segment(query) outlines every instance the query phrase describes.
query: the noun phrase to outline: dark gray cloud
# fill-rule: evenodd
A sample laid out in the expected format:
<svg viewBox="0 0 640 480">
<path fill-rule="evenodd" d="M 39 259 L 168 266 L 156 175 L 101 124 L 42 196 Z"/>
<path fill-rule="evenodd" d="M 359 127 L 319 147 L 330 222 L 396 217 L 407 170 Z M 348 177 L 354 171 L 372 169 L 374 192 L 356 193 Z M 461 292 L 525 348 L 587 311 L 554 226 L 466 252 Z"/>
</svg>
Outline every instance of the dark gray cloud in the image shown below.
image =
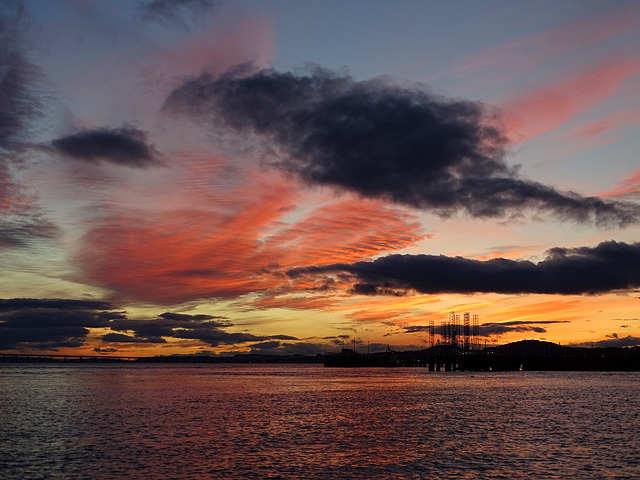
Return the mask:
<svg viewBox="0 0 640 480">
<path fill-rule="evenodd" d="M 605 200 L 557 190 L 552 187 L 521 178 L 504 160 L 506 139 L 482 104 L 473 101 L 447 99 L 429 92 L 423 86 L 403 84 L 380 78 L 368 81 L 359 81 L 318 68 L 305 75 L 264 70 L 248 73 L 249 66 L 218 76 L 207 74 L 186 81 L 172 92 L 165 102 L 164 110 L 174 114 L 184 114 L 207 120 L 218 129 L 247 135 L 258 134 L 280 160 L 275 164 L 312 185 L 325 185 L 433 212 L 445 217 L 460 212 L 479 218 L 493 218 L 516 214 L 526 210 L 550 214 L 558 219 L 609 225 L 626 225 L 640 220 L 640 209 L 637 204 Z"/>
<path fill-rule="evenodd" d="M 165 339 L 160 337 L 146 337 L 132 336 L 124 334 L 114 333 L 108 333 L 101 337 L 102 341 L 106 342 L 125 343 L 167 343 Z"/>
<path fill-rule="evenodd" d="M 259 352 L 260 353 L 267 351 L 271 353 L 279 347 L 281 346 L 281 341 L 272 340 L 270 341 L 261 342 L 251 345 L 251 353 L 255 353 Z"/>
<path fill-rule="evenodd" d="M 614 333 L 611 335 L 607 335 L 608 339 L 592 342 L 585 342 L 581 343 L 571 344 L 571 346 L 580 347 L 629 347 L 640 346 L 640 337 L 628 335 L 624 337 L 621 337 Z"/>
<path fill-rule="evenodd" d="M 141 17 L 144 21 L 157 23 L 166 26 L 173 27 L 188 28 L 193 24 L 197 24 L 214 12 L 220 2 L 217 0 L 153 0 L 139 3 L 138 10 Z"/>
<path fill-rule="evenodd" d="M 13 149 L 17 142 L 21 142 L 30 129 L 31 122 L 40 116 L 43 106 L 42 98 L 37 91 L 37 84 L 40 78 L 40 74 L 37 68 L 27 60 L 24 38 L 24 32 L 28 30 L 28 25 L 24 8 L 21 2 L 13 2 L 9 1 L 4 4 L 0 10 L 0 149 Z"/>
<path fill-rule="evenodd" d="M 102 355 L 106 355 L 118 352 L 118 349 L 114 348 L 104 348 L 96 347 L 92 350 L 95 352 Z"/>
<path fill-rule="evenodd" d="M 545 333 L 546 329 L 540 325 L 560 323 L 569 323 L 566 321 L 560 321 L 550 320 L 548 321 L 510 321 L 498 323 L 485 323 L 479 326 L 478 333 L 479 337 L 489 337 L 493 335 L 500 335 L 511 332 L 516 332 L 521 333 L 526 332 Z M 428 333 L 430 327 L 423 325 L 410 325 L 404 327 L 404 333 Z M 434 327 L 434 335 L 441 335 L 441 324 Z"/>
<path fill-rule="evenodd" d="M 281 335 L 274 335 L 270 336 L 270 338 L 278 340 L 299 340 L 297 337 L 288 335 L 284 335 L 280 334 Z"/>
<path fill-rule="evenodd" d="M 285 335 L 262 336 L 241 332 L 229 332 L 224 330 L 234 325 L 223 316 L 216 316 L 199 314 L 194 315 L 166 312 L 153 319 L 146 320 L 122 319 L 115 319 L 109 323 L 109 328 L 115 332 L 128 332 L 126 333 L 110 333 L 103 336 L 102 340 L 106 342 L 133 342 L 166 343 L 166 338 L 199 340 L 212 346 L 240 344 L 250 342 L 259 342 L 271 340 L 297 340 L 296 337 Z"/>
<path fill-rule="evenodd" d="M 392 288 L 388 286 L 382 285 L 375 285 L 369 284 L 357 283 L 352 286 L 352 293 L 360 295 L 372 295 L 370 296 L 379 295 L 402 296 L 407 296 L 410 292 L 406 289 L 402 289 Z"/>
<path fill-rule="evenodd" d="M 327 345 L 310 342 L 305 342 L 287 343 L 270 340 L 251 345 L 250 353 L 255 354 L 284 355 L 301 355 L 312 356 L 324 353 L 327 349 Z"/>
<path fill-rule="evenodd" d="M 505 324 L 495 323 L 486 324 L 479 327 L 479 336 L 484 337 L 489 337 L 493 335 L 500 335 L 513 332 L 520 333 L 532 332 L 537 333 L 547 333 L 545 328 L 533 325 L 522 325 L 510 326 Z"/>
<path fill-rule="evenodd" d="M 333 336 L 327 337 L 323 337 L 324 340 L 328 340 L 334 345 L 343 345 L 350 337 L 350 335 L 342 334 L 344 335 Z"/>
<path fill-rule="evenodd" d="M 601 294 L 613 291 L 640 288 L 640 243 L 627 244 L 622 242 L 608 241 L 594 247 L 564 248 L 554 248 L 548 251 L 545 259 L 538 263 L 500 258 L 482 261 L 456 257 L 425 255 L 391 255 L 368 262 L 361 262 L 294 269 L 287 272 L 293 278 L 305 275 L 319 276 L 339 274 L 352 278 L 354 282 L 389 288 L 404 288 L 427 294 L 461 293 L 544 294 Z"/>
<path fill-rule="evenodd" d="M 565 320 L 549 320 L 527 321 L 523 321 L 517 320 L 519 321 L 511 321 L 496 323 L 485 323 L 481 325 L 481 327 L 486 326 L 498 325 L 511 326 L 524 326 L 546 324 L 569 323 L 569 321 Z"/>
<path fill-rule="evenodd" d="M 39 309 L 82 310 L 110 310 L 114 308 L 110 303 L 96 300 L 55 299 L 12 298 L 14 299 L 0 299 L 0 312 L 5 311 L 17 311 L 29 309 Z"/>
<path fill-rule="evenodd" d="M 111 322 L 109 326 L 115 332 L 131 332 L 134 336 L 112 333 L 102 336 L 102 341 L 115 342 L 130 342 L 167 343 L 163 337 L 174 338 L 199 338 L 198 335 L 208 338 L 217 334 L 221 336 L 230 335 L 220 329 L 232 326 L 224 317 L 199 314 L 193 315 L 166 312 L 153 319 L 146 320 L 126 319 L 118 319 Z M 196 335 L 195 337 L 183 336 L 185 335 Z"/>
<path fill-rule="evenodd" d="M 0 325 L 0 349 L 33 350 L 47 351 L 62 348 L 75 348 L 84 345 L 86 335 L 90 332 L 88 329 L 80 327 L 30 328 L 16 328 L 6 329 Z"/>
<path fill-rule="evenodd" d="M 195 315 L 166 312 L 159 315 L 160 318 L 171 321 L 184 322 L 190 323 L 207 321 L 208 322 L 212 320 L 227 320 L 227 317 L 223 316 L 215 316 L 203 314 L 197 314 Z M 227 324 L 225 322 L 221 322 L 220 326 Z"/>
<path fill-rule="evenodd" d="M 0 349 L 17 349 L 54 350 L 64 347 L 77 347 L 82 345 L 91 328 L 106 328 L 115 319 L 122 318 L 123 312 L 113 311 L 111 305 L 106 302 L 63 299 L 23 299 L 0 299 Z"/>
<path fill-rule="evenodd" d="M 230 345 L 251 342 L 259 342 L 272 338 L 268 336 L 259 336 L 242 332 L 226 332 L 219 328 L 202 326 L 204 327 L 176 330 L 173 335 L 176 338 L 199 340 L 208 344 L 213 347 L 225 344 Z"/>
<path fill-rule="evenodd" d="M 134 168 L 143 168 L 159 163 L 159 155 L 155 148 L 147 140 L 147 135 L 144 131 L 128 126 L 111 129 L 106 128 L 81 131 L 75 134 L 59 138 L 51 142 L 53 150 L 60 154 L 73 159 L 91 162 L 98 162 L 102 161 Z"/>
<path fill-rule="evenodd" d="M 402 333 L 415 333 L 428 332 L 430 328 L 429 326 L 417 325 L 412 325 L 403 327 L 404 328 L 404 332 Z"/>
<path fill-rule="evenodd" d="M 78 347 L 85 344 L 85 339 L 92 329 L 108 329 L 112 331 L 101 336 L 101 340 L 106 343 L 119 343 L 160 344 L 167 343 L 168 339 L 194 339 L 207 343 L 211 346 L 240 344 L 252 342 L 291 340 L 299 340 L 295 337 L 287 335 L 260 336 L 242 332 L 229 332 L 225 330 L 234 325 L 223 316 L 199 314 L 194 315 L 166 312 L 153 319 L 144 320 L 136 319 L 129 319 L 124 311 L 118 311 L 111 303 L 94 300 L 14 298 L 12 299 L 0 299 L 0 349 L 35 350 L 55 350 L 62 347 Z M 103 348 L 99 347 L 101 352 L 108 352 L 109 345 Z"/>
</svg>

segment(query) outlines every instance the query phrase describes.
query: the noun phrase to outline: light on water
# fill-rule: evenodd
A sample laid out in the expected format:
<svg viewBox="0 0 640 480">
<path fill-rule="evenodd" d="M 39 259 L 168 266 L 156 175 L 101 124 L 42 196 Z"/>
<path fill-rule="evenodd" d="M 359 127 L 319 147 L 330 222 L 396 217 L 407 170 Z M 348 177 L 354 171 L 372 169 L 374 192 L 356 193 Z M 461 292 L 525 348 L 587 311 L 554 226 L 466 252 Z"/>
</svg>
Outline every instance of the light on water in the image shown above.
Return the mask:
<svg viewBox="0 0 640 480">
<path fill-rule="evenodd" d="M 557 478 L 640 478 L 640 373 L 546 372 L 430 373 L 424 369 L 327 369 L 316 365 L 37 365 L 8 365 L 0 367 L 0 412 L 0 477 L 4 479 L 199 479 L 222 478 L 338 479 Z"/>
</svg>

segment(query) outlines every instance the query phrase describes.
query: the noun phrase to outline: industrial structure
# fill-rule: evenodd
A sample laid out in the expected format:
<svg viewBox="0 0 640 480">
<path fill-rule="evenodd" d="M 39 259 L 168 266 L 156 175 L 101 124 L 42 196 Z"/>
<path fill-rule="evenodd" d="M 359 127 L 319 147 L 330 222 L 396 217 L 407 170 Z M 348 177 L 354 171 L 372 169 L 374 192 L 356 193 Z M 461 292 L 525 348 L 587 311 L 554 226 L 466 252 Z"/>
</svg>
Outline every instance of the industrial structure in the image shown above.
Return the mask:
<svg viewBox="0 0 640 480">
<path fill-rule="evenodd" d="M 439 340 L 436 341 L 436 334 L 434 321 L 430 319 L 428 329 L 428 343 L 430 347 L 439 346 L 445 346 L 450 347 L 455 350 L 470 351 L 480 349 L 479 334 L 479 316 L 475 314 L 472 317 L 469 312 L 464 312 L 462 323 L 460 321 L 460 316 L 452 311 L 447 321 L 442 321 L 440 325 Z"/>
</svg>

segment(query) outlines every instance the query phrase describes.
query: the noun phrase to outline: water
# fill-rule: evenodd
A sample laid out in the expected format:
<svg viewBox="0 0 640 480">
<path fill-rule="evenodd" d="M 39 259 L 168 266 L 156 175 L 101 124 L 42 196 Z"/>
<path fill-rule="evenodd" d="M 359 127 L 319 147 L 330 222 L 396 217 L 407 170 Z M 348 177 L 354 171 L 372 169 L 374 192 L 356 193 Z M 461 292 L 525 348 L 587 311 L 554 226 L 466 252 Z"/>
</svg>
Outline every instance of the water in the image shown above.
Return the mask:
<svg viewBox="0 0 640 480">
<path fill-rule="evenodd" d="M 531 479 L 568 478 L 579 479 L 640 478 L 640 373 L 532 372 L 436 373 L 420 369 L 326 369 L 318 365 L 30 365 L 0 365 L 0 478 L 5 479 L 265 479 Z"/>
</svg>

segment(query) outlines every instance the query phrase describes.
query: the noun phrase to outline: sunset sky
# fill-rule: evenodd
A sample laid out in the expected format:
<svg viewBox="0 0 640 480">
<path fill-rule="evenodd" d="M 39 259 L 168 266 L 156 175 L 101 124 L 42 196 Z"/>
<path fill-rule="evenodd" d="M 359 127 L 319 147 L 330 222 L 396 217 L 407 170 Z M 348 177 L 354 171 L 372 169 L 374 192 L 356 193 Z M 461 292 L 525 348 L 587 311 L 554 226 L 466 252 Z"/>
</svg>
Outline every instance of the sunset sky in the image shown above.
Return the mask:
<svg viewBox="0 0 640 480">
<path fill-rule="evenodd" d="M 450 313 L 479 315 L 481 343 L 537 339 L 569 345 L 622 346 L 640 345 L 640 3 L 635 1 L 432 1 L 4 0 L 0 14 L 0 351 L 119 355 L 267 353 L 322 353 L 358 343 L 360 349 L 415 349 L 428 347 L 427 325 L 447 320 Z"/>
</svg>

